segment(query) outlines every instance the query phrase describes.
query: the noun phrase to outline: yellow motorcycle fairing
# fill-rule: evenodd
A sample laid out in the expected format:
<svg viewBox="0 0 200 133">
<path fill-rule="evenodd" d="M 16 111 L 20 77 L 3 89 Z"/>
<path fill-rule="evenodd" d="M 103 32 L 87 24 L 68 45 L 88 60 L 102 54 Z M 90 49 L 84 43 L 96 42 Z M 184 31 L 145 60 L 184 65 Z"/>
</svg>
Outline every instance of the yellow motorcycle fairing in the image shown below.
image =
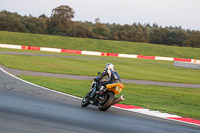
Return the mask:
<svg viewBox="0 0 200 133">
<path fill-rule="evenodd" d="M 116 94 L 118 94 L 123 90 L 124 86 L 122 83 L 112 83 L 114 84 L 110 84 L 106 85 L 106 88 L 110 91 L 112 91 Z"/>
</svg>

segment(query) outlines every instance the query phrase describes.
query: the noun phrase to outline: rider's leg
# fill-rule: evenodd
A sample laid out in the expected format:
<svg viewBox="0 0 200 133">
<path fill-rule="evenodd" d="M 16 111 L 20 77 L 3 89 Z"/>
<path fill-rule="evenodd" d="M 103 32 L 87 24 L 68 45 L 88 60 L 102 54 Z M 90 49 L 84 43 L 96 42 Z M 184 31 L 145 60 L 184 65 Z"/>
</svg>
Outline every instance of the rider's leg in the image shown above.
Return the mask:
<svg viewBox="0 0 200 133">
<path fill-rule="evenodd" d="M 96 92 L 97 95 L 102 95 L 106 89 L 106 85 L 109 84 L 113 83 L 110 81 L 100 81 L 99 87 L 99 91 Z"/>
</svg>

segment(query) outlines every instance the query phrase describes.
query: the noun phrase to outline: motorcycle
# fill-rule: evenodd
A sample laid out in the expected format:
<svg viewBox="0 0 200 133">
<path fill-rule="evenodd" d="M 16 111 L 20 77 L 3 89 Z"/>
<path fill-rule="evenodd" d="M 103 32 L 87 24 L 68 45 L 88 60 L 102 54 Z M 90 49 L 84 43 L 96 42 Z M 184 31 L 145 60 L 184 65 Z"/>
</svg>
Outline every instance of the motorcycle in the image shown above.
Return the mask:
<svg viewBox="0 0 200 133">
<path fill-rule="evenodd" d="M 82 100 L 81 105 L 82 107 L 86 107 L 90 104 L 97 106 L 100 111 L 104 111 L 108 110 L 111 106 L 118 103 L 123 100 L 125 100 L 125 97 L 123 95 L 118 98 L 116 98 L 116 95 L 120 93 L 123 90 L 124 86 L 122 83 L 115 83 L 106 85 L 106 88 L 104 89 L 104 93 L 101 95 L 96 94 L 96 91 L 99 90 L 99 82 L 98 82 L 94 80 L 91 85 L 91 89 Z M 100 75 L 100 72 L 98 72 L 98 75 Z M 96 77 L 99 78 L 99 77 L 100 76 Z"/>
</svg>

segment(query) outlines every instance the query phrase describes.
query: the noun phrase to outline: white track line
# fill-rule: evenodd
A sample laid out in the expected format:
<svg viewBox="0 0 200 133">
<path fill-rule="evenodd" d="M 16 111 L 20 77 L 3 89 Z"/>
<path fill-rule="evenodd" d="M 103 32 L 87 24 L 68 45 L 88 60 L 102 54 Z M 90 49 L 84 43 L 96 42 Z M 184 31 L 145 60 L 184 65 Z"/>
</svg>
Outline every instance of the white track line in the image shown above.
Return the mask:
<svg viewBox="0 0 200 133">
<path fill-rule="evenodd" d="M 9 73 L 2 68 L 0 66 L 0 70 L 7 74 L 8 75 L 14 78 L 24 82 L 33 86 L 37 87 L 50 91 L 61 94 L 75 98 L 79 99 L 83 99 L 79 97 L 78 97 L 68 94 L 54 90 L 40 86 L 38 85 L 27 81 L 13 75 Z"/>
</svg>

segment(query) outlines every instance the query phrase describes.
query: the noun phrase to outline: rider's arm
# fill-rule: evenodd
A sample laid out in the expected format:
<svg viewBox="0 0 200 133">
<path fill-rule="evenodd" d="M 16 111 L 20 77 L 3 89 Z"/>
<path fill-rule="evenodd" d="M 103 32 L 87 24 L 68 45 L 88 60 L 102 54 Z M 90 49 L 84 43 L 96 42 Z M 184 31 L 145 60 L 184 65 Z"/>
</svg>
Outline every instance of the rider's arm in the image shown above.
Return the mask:
<svg viewBox="0 0 200 133">
<path fill-rule="evenodd" d="M 107 75 L 108 73 L 105 69 L 101 74 L 100 79 L 99 77 L 99 81 Z"/>
</svg>

